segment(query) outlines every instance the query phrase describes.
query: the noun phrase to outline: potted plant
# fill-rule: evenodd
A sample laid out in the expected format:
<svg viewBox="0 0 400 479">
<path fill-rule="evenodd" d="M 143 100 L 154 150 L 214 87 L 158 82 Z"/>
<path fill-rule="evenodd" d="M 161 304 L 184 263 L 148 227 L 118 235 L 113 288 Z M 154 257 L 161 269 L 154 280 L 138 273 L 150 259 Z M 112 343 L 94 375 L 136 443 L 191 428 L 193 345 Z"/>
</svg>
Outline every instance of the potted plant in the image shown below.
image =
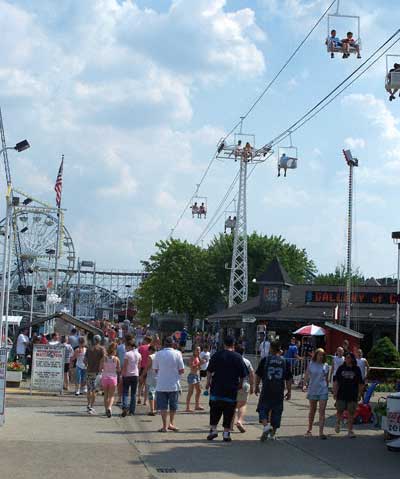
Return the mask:
<svg viewBox="0 0 400 479">
<path fill-rule="evenodd" d="M 17 361 L 13 361 L 15 362 L 8 362 L 7 365 L 6 381 L 12 385 L 18 387 L 22 380 L 22 377 L 24 369 L 25 369 L 23 364 Z"/>
</svg>

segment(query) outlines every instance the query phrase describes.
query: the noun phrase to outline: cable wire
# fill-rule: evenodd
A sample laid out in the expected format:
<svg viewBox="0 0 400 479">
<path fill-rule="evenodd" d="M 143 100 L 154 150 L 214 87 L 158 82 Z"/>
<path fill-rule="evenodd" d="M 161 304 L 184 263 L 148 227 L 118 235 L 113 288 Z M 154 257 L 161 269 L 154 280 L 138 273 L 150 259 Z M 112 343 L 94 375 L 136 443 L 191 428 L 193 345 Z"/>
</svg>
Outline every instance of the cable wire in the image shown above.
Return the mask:
<svg viewBox="0 0 400 479">
<path fill-rule="evenodd" d="M 371 62 L 372 59 L 400 33 L 400 28 L 394 34 L 377 49 L 357 68 L 341 82 L 328 94 L 305 114 L 290 127 L 281 134 L 276 137 L 267 145 L 271 147 L 276 145 L 278 142 L 283 140 L 306 124 L 328 106 L 339 96 L 352 85 L 373 66 L 392 48 L 400 41 L 400 38 L 394 41 L 375 59 Z M 198 239 L 196 245 L 212 230 L 221 217 L 222 213 L 218 216 L 224 202 L 229 195 L 231 190 L 236 182 L 239 175 L 228 189 L 223 198 L 220 202 L 212 218 Z M 255 165 L 247 177 L 248 179 L 255 169 Z M 356 75 L 351 82 L 347 83 L 354 75 Z M 233 201 L 237 198 L 238 194 L 236 194 Z M 331 96 L 336 92 L 335 96 Z"/>
<path fill-rule="evenodd" d="M 240 117 L 240 119 L 222 139 L 222 143 L 242 124 L 243 120 L 247 118 L 257 105 L 263 98 L 290 63 L 323 20 L 337 0 L 333 0 L 320 17 L 305 37 L 295 49 L 288 59 L 267 85 L 261 93 L 253 102 L 245 114 Z M 198 192 L 200 187 L 203 183 L 211 167 L 217 156 L 217 149 L 216 149 L 208 164 L 206 169 L 197 185 L 196 189 L 185 206 L 175 225 L 171 230 L 170 235 L 171 238 L 183 218 L 186 212 L 190 207 L 193 200 Z"/>
</svg>

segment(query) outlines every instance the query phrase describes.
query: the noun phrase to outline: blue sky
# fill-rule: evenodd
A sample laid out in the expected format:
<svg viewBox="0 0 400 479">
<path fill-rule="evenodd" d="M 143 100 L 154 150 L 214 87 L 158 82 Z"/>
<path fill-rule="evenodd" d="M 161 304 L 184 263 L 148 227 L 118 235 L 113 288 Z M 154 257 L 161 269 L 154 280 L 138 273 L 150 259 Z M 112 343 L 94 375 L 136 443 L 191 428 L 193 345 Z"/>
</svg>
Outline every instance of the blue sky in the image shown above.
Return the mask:
<svg viewBox="0 0 400 479">
<path fill-rule="evenodd" d="M 65 0 L 59 3 L 52 0 L 0 0 L 0 29 L 2 36 L 2 57 L 0 67 L 0 99 L 9 143 L 27 136 L 33 147 L 20 155 L 10 154 L 14 185 L 54 203 L 53 187 L 62 152 L 65 156 L 63 204 L 67 210 L 66 221 L 79 256 L 109 268 L 135 269 L 152 253 L 156 240 L 166 238 L 193 192 L 221 136 L 233 126 L 291 53 L 330 1 L 326 0 Z M 292 137 L 299 150 L 299 168 L 285 179 L 276 177 L 276 156 L 258 168 L 249 181 L 248 210 L 249 231 L 280 235 L 306 249 L 321 272 L 329 272 L 345 260 L 346 167 L 340 150 L 349 146 L 361 162 L 356 174 L 354 265 L 368 276 L 392 275 L 395 270 L 395 251 L 389 233 L 400 228 L 397 211 L 400 164 L 400 100 L 389 103 L 384 89 L 385 63 L 384 59 L 317 117 Z M 358 65 L 358 59 L 330 59 L 324 47 L 327 25 L 325 21 L 243 125 L 246 132 L 256 134 L 256 143 L 262 145 L 284 130 Z M 397 29 L 394 0 L 342 1 L 342 13 L 360 15 L 364 58 Z M 238 164 L 215 161 L 199 194 L 207 197 L 210 215 L 235 175 Z M 174 236 L 196 241 L 207 222 L 193 221 L 188 209 Z M 339 35 L 355 28 L 355 23 L 337 25 Z M 205 244 L 223 227 L 223 220 L 205 237 Z"/>
</svg>

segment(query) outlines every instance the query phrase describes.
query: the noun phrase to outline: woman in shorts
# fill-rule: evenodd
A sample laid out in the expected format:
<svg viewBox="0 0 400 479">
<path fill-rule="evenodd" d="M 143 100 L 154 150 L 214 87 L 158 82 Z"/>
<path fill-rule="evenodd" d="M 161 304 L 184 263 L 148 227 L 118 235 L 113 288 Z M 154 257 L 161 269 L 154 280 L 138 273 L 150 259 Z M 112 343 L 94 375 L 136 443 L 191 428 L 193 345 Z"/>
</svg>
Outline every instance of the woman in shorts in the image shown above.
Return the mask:
<svg viewBox="0 0 400 479">
<path fill-rule="evenodd" d="M 250 394 L 253 394 L 254 388 L 255 379 L 255 375 L 253 367 L 251 363 L 247 358 L 243 357 L 244 353 L 244 349 L 243 345 L 237 345 L 234 350 L 239 353 L 242 357 L 248 372 L 248 376 L 244 378 L 242 386 L 239 390 L 237 396 L 237 401 L 236 406 L 237 416 L 234 417 L 233 422 L 241 433 L 245 433 L 246 431 L 243 424 L 245 415 L 248 398 Z M 237 418 L 235 424 L 235 417 Z"/>
<path fill-rule="evenodd" d="M 201 392 L 200 375 L 200 368 L 201 364 L 200 355 L 201 349 L 200 347 L 196 347 L 190 360 L 189 367 L 190 365 L 190 372 L 187 378 L 188 384 L 188 390 L 186 402 L 186 412 L 194 412 L 190 407 L 190 403 L 194 392 L 195 392 L 195 411 L 202 411 L 205 409 L 199 405 Z"/>
<path fill-rule="evenodd" d="M 156 414 L 155 401 L 156 397 L 156 387 L 157 379 L 156 374 L 153 368 L 153 362 L 155 355 L 156 351 L 154 346 L 150 345 L 148 349 L 149 353 L 146 371 L 146 388 L 148 396 L 149 406 L 150 410 L 147 416 L 155 416 Z"/>
<path fill-rule="evenodd" d="M 105 412 L 106 416 L 110 418 L 112 415 L 112 407 L 114 399 L 115 392 L 117 385 L 117 380 L 118 374 L 120 370 L 120 361 L 116 355 L 116 351 L 117 347 L 116 343 L 111 343 L 107 349 L 107 353 L 101 361 L 100 366 L 100 370 L 102 373 L 102 378 L 101 380 L 104 393 L 104 400 Z"/>
<path fill-rule="evenodd" d="M 326 361 L 326 356 L 325 352 L 322 348 L 318 348 L 313 355 L 305 375 L 305 384 L 303 388 L 304 392 L 308 389 L 307 397 L 309 401 L 309 420 L 308 429 L 306 433 L 306 437 L 311 437 L 313 425 L 317 408 L 319 405 L 319 435 L 320 439 L 327 439 L 327 437 L 324 433 L 325 417 L 325 413 L 328 397 L 328 379 L 329 367 Z"/>
</svg>

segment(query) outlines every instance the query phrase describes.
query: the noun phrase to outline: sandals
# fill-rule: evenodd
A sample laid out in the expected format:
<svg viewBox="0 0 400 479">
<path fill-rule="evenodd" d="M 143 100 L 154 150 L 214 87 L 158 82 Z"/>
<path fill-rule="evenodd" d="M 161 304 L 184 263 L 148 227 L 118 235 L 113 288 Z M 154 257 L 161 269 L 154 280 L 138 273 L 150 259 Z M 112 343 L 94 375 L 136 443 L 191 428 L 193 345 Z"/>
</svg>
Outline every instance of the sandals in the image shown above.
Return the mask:
<svg viewBox="0 0 400 479">
<path fill-rule="evenodd" d="M 160 429 L 156 432 L 163 433 L 167 433 L 168 432 L 167 429 L 162 428 Z"/>
<path fill-rule="evenodd" d="M 308 438 L 312 437 L 312 432 L 309 430 L 305 433 L 305 437 Z"/>
<path fill-rule="evenodd" d="M 238 430 L 242 433 L 245 433 L 246 431 L 246 430 L 241 423 L 237 423 L 236 426 Z"/>
</svg>

